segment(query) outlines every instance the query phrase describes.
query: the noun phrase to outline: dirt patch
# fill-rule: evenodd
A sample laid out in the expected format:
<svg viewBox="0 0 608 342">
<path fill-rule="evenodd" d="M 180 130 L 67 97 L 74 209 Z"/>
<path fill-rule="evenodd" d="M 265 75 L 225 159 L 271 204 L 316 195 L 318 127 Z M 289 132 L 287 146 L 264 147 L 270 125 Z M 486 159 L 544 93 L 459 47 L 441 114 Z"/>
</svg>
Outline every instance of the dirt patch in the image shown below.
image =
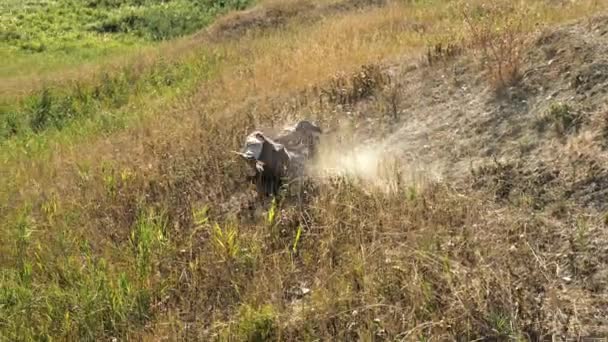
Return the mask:
<svg viewBox="0 0 608 342">
<path fill-rule="evenodd" d="M 206 30 L 196 35 L 197 38 L 204 37 L 208 37 L 213 40 L 234 39 L 245 35 L 249 32 L 258 32 L 280 28 L 292 20 L 296 20 L 304 22 L 312 22 L 317 21 L 326 16 L 331 16 L 340 13 L 352 11 L 374 6 L 381 6 L 385 4 L 386 0 L 346 0 L 325 5 L 318 5 L 309 0 L 296 0 L 283 2 L 278 1 L 262 6 L 258 6 L 248 10 L 234 13 L 218 20 Z"/>
<path fill-rule="evenodd" d="M 559 181 L 560 170 L 552 168 L 546 165 L 540 165 L 534 169 L 530 170 L 524 169 L 521 163 L 501 163 L 495 160 L 494 164 L 489 165 L 485 165 L 473 171 L 473 188 L 481 188 L 486 187 L 486 191 L 490 190 L 498 201 L 507 201 L 513 203 L 519 201 L 527 201 L 536 209 L 541 209 L 548 203 L 556 200 L 555 195 L 550 192 L 550 188 L 554 182 Z"/>
<path fill-rule="evenodd" d="M 351 10 L 362 9 L 374 6 L 383 6 L 388 2 L 385 0 L 345 0 L 339 2 L 327 5 L 324 10 L 325 13 L 331 13 L 353 11 Z"/>
<path fill-rule="evenodd" d="M 240 37 L 253 30 L 263 30 L 276 28 L 286 24 L 291 19 L 297 16 L 307 15 L 315 9 L 315 5 L 311 2 L 306 0 L 300 1 L 278 2 L 268 6 L 258 6 L 248 10 L 234 13 L 218 20 L 204 32 L 215 40 Z"/>
</svg>

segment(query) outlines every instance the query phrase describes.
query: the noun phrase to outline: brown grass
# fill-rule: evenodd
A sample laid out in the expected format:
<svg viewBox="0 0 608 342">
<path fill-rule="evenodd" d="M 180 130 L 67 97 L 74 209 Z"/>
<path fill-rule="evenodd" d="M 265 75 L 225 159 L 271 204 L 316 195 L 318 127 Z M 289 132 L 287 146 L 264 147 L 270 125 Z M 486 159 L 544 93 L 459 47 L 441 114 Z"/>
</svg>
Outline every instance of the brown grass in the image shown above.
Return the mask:
<svg viewBox="0 0 608 342">
<path fill-rule="evenodd" d="M 502 4 L 497 5 L 478 6 L 474 9 L 466 8 L 463 15 L 468 28 L 471 33 L 471 43 L 481 51 L 481 60 L 489 76 L 489 80 L 497 90 L 516 84 L 521 76 L 520 72 L 522 60 L 521 54 L 525 46 L 525 36 L 522 31 L 525 18 L 524 14 L 515 5 Z M 471 12 L 481 11 L 480 18 L 473 18 Z M 495 13 L 511 13 L 511 15 L 503 17 Z"/>
</svg>

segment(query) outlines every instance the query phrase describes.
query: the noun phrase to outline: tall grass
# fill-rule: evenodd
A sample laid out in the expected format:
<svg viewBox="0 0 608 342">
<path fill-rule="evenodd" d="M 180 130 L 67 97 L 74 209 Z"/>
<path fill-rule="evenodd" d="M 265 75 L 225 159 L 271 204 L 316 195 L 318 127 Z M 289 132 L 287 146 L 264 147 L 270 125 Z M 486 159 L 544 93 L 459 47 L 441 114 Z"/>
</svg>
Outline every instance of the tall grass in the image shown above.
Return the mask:
<svg viewBox="0 0 608 342">
<path fill-rule="evenodd" d="M 130 276 L 127 270 L 116 272 L 114 267 L 103 257 L 97 256 L 86 239 L 70 232 L 69 228 L 53 229 L 54 236 L 49 239 L 43 239 L 45 226 L 33 227 L 20 220 L 14 229 L 17 243 L 9 260 L 2 261 L 0 300 L 0 324 L 3 338 L 14 341 L 48 340 L 53 338 L 90 340 L 102 334 L 109 336 L 120 336 L 133 329 L 138 329 L 148 317 L 149 303 L 142 300 L 149 290 Z M 30 217 L 20 219 L 32 221 Z"/>
</svg>

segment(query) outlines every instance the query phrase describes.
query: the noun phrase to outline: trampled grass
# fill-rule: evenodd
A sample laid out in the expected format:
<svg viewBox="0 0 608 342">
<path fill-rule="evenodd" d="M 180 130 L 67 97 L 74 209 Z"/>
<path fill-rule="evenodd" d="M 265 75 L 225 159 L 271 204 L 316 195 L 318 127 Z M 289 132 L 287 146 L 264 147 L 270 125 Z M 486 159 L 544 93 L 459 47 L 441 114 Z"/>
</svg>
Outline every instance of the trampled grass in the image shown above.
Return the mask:
<svg viewBox="0 0 608 342">
<path fill-rule="evenodd" d="M 538 257 L 542 236 L 551 236 L 562 224 L 541 213 L 535 217 L 523 208 L 499 208 L 479 194 L 462 194 L 448 185 L 402 187 L 393 193 L 376 192 L 347 178 L 310 188 L 302 204 L 289 197 L 247 213 L 232 196 L 241 186 L 242 170 L 225 152 L 240 145 L 243 135 L 259 123 L 299 115 L 314 116 L 326 124 L 341 119 L 315 104 L 318 98 L 299 97 L 298 93 L 327 85 L 333 74 L 354 72 L 363 64 L 404 60 L 416 62 L 435 43 L 453 41 L 475 51 L 474 38 L 463 19 L 464 2 L 392 2 L 359 8 L 348 1 L 343 11 L 328 10 L 336 2 L 312 1 L 321 15 L 260 28 L 253 24 L 247 36 L 210 41 L 199 37 L 155 45 L 145 26 L 108 35 L 118 49 L 108 48 L 112 55 L 134 46 L 151 45 L 141 63 L 120 60 L 110 69 L 72 67 L 63 59 L 59 41 L 52 33 L 72 40 L 74 61 L 101 59 L 99 34 L 84 27 L 88 23 L 97 25 L 107 19 L 65 17 L 47 32 L 38 18 L 26 32 L 46 43 L 43 52 L 26 52 L 18 39 L 11 42 L 11 53 L 20 57 L 1 72 L 14 83 L 0 114 L 0 273 L 0 335 L 10 340 L 136 338 L 159 340 L 165 338 L 279 340 L 326 338 L 370 340 L 475 337 L 520 338 L 542 332 L 547 320 L 534 305 L 536 287 L 558 292 L 558 278 L 545 270 L 552 261 Z M 469 3 L 479 16 L 472 23 L 486 28 L 515 19 L 522 21 L 517 34 L 524 36 L 544 25 L 584 17 L 604 7 L 598 2 L 582 1 L 556 7 L 551 1 Z M 116 18 L 150 9 L 104 5 L 90 10 Z M 65 72 L 51 73 L 45 88 L 28 80 L 27 64 L 37 71 L 65 68 Z M 62 26 L 78 22 L 83 38 L 72 38 Z M 571 233 L 585 248 L 588 229 Z M 588 219 L 587 227 L 601 227 L 600 219 Z M 574 304 L 579 299 L 571 295 L 560 300 Z M 53 17 L 70 7 L 58 6 Z M 271 9 L 277 3 L 261 3 Z M 179 1 L 169 6 L 187 6 Z"/>
</svg>

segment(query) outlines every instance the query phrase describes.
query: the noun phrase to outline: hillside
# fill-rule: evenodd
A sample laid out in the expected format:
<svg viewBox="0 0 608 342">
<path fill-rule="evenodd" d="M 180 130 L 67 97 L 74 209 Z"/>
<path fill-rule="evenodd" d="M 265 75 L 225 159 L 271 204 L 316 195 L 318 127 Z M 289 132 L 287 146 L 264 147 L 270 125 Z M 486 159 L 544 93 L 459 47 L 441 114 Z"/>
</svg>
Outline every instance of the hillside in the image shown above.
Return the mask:
<svg viewBox="0 0 608 342">
<path fill-rule="evenodd" d="M 5 61 L 0 68 L 0 76 L 34 75 L 41 72 L 51 72 L 87 62 L 99 62 L 116 55 L 136 51 L 149 46 L 151 42 L 165 41 L 193 33 L 212 22 L 215 17 L 233 9 L 244 9 L 250 2 L 246 0 L 222 1 L 160 0 L 38 0 L 33 1 L 5 0 L 0 5 L 0 40 L 2 44 L 1 56 Z"/>
<path fill-rule="evenodd" d="M 158 42 L 144 29 L 111 32 L 110 39 L 123 47 L 134 41 L 147 47 L 146 51 L 114 50 L 101 59 L 49 67 L 42 75 L 32 75 L 24 66 L 54 58 L 59 40 L 40 34 L 50 47 L 1 76 L 0 123 L 0 340 L 102 340 L 339 341 L 470 340 L 545 340 L 549 338 L 608 337 L 608 8 L 597 1 L 458 1 L 292 0 L 264 2 L 226 14 L 205 10 L 200 23 Z M 245 179 L 246 165 L 232 155 L 252 129 L 273 130 L 298 119 L 313 119 L 327 132 L 305 182 L 291 184 L 276 200 L 258 198 Z M 172 6 L 192 6 L 196 2 L 181 1 L 104 1 L 88 7 L 81 2 L 49 2 L 52 8 L 87 8 L 94 15 L 119 17 L 127 11 L 173 13 Z M 22 56 L 23 39 L 6 42 L 10 56 Z M 41 23 L 25 20 L 26 32 L 39 32 Z M 74 39 L 76 55 L 88 49 Z M 81 16 L 77 28 L 95 20 Z M 58 25 L 58 36 L 68 34 Z M 224 7 L 241 8 L 246 2 Z"/>
</svg>

